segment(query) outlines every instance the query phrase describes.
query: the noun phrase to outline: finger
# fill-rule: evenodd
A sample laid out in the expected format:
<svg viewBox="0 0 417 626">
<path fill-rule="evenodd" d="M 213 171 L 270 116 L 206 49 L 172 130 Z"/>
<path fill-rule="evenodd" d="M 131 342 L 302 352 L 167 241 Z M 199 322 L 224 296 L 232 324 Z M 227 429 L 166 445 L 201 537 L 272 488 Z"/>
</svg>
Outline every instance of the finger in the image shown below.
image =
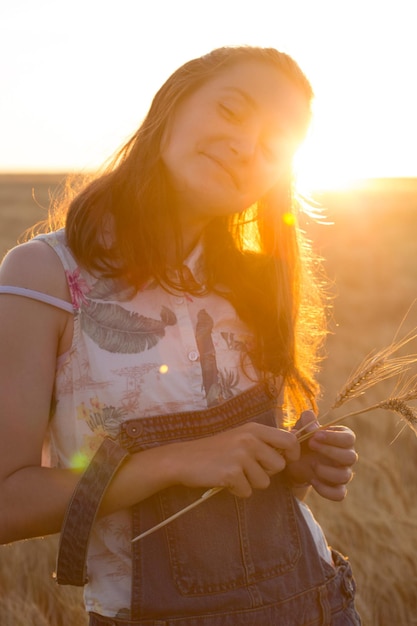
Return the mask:
<svg viewBox="0 0 417 626">
<path fill-rule="evenodd" d="M 264 446 L 269 447 L 273 450 L 278 451 L 289 460 L 297 460 L 300 453 L 300 445 L 295 434 L 275 427 L 263 425 L 255 423 L 250 423 L 238 432 L 238 436 L 235 440 L 235 445 L 245 453 L 249 453 L 253 458 L 262 458 Z"/>
<path fill-rule="evenodd" d="M 338 448 L 353 448 L 356 440 L 355 434 L 350 429 L 344 430 L 323 429 L 312 435 L 310 439 L 310 444 L 317 445 L 315 444 L 325 445 Z"/>
<path fill-rule="evenodd" d="M 330 486 L 346 485 L 352 480 L 353 474 L 351 467 L 335 467 L 327 465 L 317 464 L 314 468 L 315 479 Z"/>
<path fill-rule="evenodd" d="M 323 465 L 327 465 L 331 467 L 353 467 L 358 459 L 358 453 L 351 449 L 347 450 L 340 448 L 336 448 L 330 447 L 320 451 L 318 458 L 319 462 Z"/>
<path fill-rule="evenodd" d="M 278 451 L 290 459 L 298 458 L 299 454 L 299 444 L 294 434 L 271 426 L 267 426 L 254 423 L 249 423 L 244 428 L 233 431 L 229 431 L 229 436 L 231 448 L 231 452 L 239 465 L 243 467 L 247 459 L 262 459 L 269 449 L 271 454 Z"/>
<path fill-rule="evenodd" d="M 350 467 L 356 464 L 359 456 L 353 448 L 340 448 L 311 442 L 310 448 L 314 453 L 319 455 L 318 458 L 324 464 L 336 466 L 346 466 Z"/>
<path fill-rule="evenodd" d="M 300 457 L 300 445 L 296 437 L 291 433 L 286 433 L 291 435 L 292 439 L 288 441 L 286 439 L 285 444 L 287 445 L 282 445 L 276 448 L 275 447 L 275 451 L 280 453 L 280 454 L 285 460 L 287 462 L 297 461 Z"/>
<path fill-rule="evenodd" d="M 271 480 L 269 473 L 259 464 L 255 460 L 247 462 L 244 472 L 238 472 L 234 475 L 229 477 L 225 485 L 234 496 L 246 498 L 251 496 L 253 492 L 253 489 L 265 489 L 269 487 Z M 285 462 L 283 459 L 283 467 L 285 467 Z"/>
<path fill-rule="evenodd" d="M 287 461 L 287 453 L 284 451 L 276 450 L 267 445 L 261 452 L 257 458 L 258 461 L 261 466 L 269 475 L 273 475 L 285 469 Z"/>
<path fill-rule="evenodd" d="M 235 472 L 231 471 L 228 476 L 227 475 L 219 486 L 226 488 L 234 495 L 238 497 L 247 498 L 252 495 L 252 488 L 250 483 L 244 472 L 239 468 L 239 470 Z"/>
<path fill-rule="evenodd" d="M 224 482 L 224 486 L 228 488 L 233 494 L 239 497 L 249 497 L 252 493 L 253 489 L 266 489 L 270 484 L 270 476 L 284 469 L 286 465 L 286 461 L 283 455 L 278 451 L 270 447 L 265 445 L 261 459 L 247 459 L 243 467 L 231 470 Z"/>
<path fill-rule="evenodd" d="M 245 475 L 252 489 L 266 489 L 270 484 L 271 480 L 270 476 L 266 470 L 257 462 L 253 461 L 246 466 L 245 471 Z M 284 464 L 285 467 L 285 461 Z"/>
<path fill-rule="evenodd" d="M 311 483 L 316 492 L 323 497 L 329 500 L 336 501 L 342 501 L 346 497 L 347 493 L 347 489 L 346 485 L 333 486 L 313 480 Z"/>
<path fill-rule="evenodd" d="M 297 424 L 300 423 L 301 427 L 309 424 L 318 424 L 317 418 L 315 414 L 312 410 L 306 410 L 301 413 L 301 414 Z"/>
<path fill-rule="evenodd" d="M 307 432 L 311 432 L 319 428 L 319 423 L 316 416 L 314 412 L 310 410 L 307 410 L 302 412 L 300 417 L 294 426 L 292 430 L 299 434 Z"/>
<path fill-rule="evenodd" d="M 310 446 L 310 449 L 320 456 L 325 458 L 334 464 L 339 465 L 345 465 L 352 466 L 358 461 L 358 455 L 354 448 L 351 447 L 347 448 L 337 447 L 333 445 L 319 444 L 316 442 Z"/>
<path fill-rule="evenodd" d="M 354 461 L 356 457 L 355 446 L 355 438 L 349 433 L 334 433 L 327 431 L 321 431 L 313 435 L 308 442 L 308 447 L 315 452 L 318 452 L 336 460 L 339 458 L 351 457 L 352 455 Z"/>
<path fill-rule="evenodd" d="M 300 445 L 294 433 L 275 428 L 265 427 L 266 431 L 263 432 L 262 440 L 274 451 L 277 452 L 289 461 L 293 461 L 298 460 L 300 453 Z M 258 453 L 257 458 L 262 458 L 261 454 Z"/>
</svg>

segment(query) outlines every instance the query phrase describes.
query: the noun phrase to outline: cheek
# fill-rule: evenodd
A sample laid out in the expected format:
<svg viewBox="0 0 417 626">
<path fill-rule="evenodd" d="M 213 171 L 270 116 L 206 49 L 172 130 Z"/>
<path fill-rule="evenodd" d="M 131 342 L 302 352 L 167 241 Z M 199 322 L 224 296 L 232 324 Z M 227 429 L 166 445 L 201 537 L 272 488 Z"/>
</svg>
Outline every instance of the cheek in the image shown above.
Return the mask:
<svg viewBox="0 0 417 626">
<path fill-rule="evenodd" d="M 254 178 L 254 184 L 257 192 L 261 197 L 272 188 L 283 178 L 284 174 L 284 168 L 278 164 L 272 165 L 262 166 L 258 168 Z"/>
<path fill-rule="evenodd" d="M 161 141 L 161 156 L 163 160 L 172 160 L 176 155 L 180 154 L 182 146 L 186 143 L 187 134 L 187 127 L 188 123 L 186 118 L 183 115 L 177 114 L 168 123 L 163 133 Z"/>
</svg>

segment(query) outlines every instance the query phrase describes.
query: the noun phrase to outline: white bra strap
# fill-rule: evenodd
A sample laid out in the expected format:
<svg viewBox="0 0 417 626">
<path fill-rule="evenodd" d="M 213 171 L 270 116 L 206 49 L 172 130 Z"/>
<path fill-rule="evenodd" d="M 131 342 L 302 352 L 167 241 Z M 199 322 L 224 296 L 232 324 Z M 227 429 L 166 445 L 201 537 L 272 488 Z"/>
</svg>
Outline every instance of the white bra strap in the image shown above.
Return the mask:
<svg viewBox="0 0 417 626">
<path fill-rule="evenodd" d="M 0 294 L 7 294 L 23 296 L 49 304 L 58 308 L 66 311 L 70 313 L 74 313 L 74 308 L 72 304 L 66 301 L 44 293 L 30 289 L 14 286 L 4 286 L 0 285 Z"/>
</svg>

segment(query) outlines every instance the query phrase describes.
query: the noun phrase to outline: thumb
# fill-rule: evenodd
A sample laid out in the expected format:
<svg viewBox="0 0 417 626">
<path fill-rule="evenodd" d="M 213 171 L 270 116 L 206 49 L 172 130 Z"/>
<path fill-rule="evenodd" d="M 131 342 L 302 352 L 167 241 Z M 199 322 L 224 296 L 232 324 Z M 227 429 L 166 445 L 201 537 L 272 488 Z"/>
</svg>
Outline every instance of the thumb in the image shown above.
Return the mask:
<svg viewBox="0 0 417 626">
<path fill-rule="evenodd" d="M 311 432 L 320 428 L 319 423 L 315 414 L 312 410 L 307 410 L 302 412 L 300 417 L 294 425 L 293 430 L 299 431 L 299 430 L 303 429 L 303 432 Z"/>
</svg>

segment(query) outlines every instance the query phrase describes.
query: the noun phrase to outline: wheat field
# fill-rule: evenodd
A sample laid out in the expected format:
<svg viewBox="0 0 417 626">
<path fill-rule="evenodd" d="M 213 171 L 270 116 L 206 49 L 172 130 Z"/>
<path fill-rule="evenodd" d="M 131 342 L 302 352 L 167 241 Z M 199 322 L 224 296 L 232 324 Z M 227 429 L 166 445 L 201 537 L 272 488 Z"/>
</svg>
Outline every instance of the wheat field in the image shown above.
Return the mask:
<svg viewBox="0 0 417 626">
<path fill-rule="evenodd" d="M 325 207 L 326 225 L 306 220 L 303 226 L 320 254 L 325 258 L 325 268 L 331 282 L 329 293 L 334 300 L 326 357 L 320 377 L 323 389 L 319 412 L 324 413 L 351 372 L 370 351 L 380 349 L 391 343 L 405 315 L 401 334 L 417 325 L 417 268 L 417 180 L 412 179 L 370 181 L 348 191 L 317 194 L 317 199 Z M 394 414 L 381 410 L 346 421 L 356 431 L 359 459 L 347 498 L 341 503 L 328 502 L 314 494 L 309 496 L 309 504 L 324 529 L 330 544 L 350 558 L 358 586 L 357 603 L 364 626 L 411 626 L 417 622 L 417 438 Z M 83 611 L 81 589 L 56 586 L 52 576 L 55 561 L 57 537 L 50 537 L 0 547 L 0 626 L 86 626 L 87 620 Z M 11 247 L 26 228 L 45 217 L 51 191 L 63 180 L 63 175 L 0 175 L 0 257 Z M 392 394 L 392 383 L 385 382 L 348 406 L 349 410 L 376 402 Z M 410 352 L 417 352 L 415 344 L 407 347 Z"/>
</svg>

